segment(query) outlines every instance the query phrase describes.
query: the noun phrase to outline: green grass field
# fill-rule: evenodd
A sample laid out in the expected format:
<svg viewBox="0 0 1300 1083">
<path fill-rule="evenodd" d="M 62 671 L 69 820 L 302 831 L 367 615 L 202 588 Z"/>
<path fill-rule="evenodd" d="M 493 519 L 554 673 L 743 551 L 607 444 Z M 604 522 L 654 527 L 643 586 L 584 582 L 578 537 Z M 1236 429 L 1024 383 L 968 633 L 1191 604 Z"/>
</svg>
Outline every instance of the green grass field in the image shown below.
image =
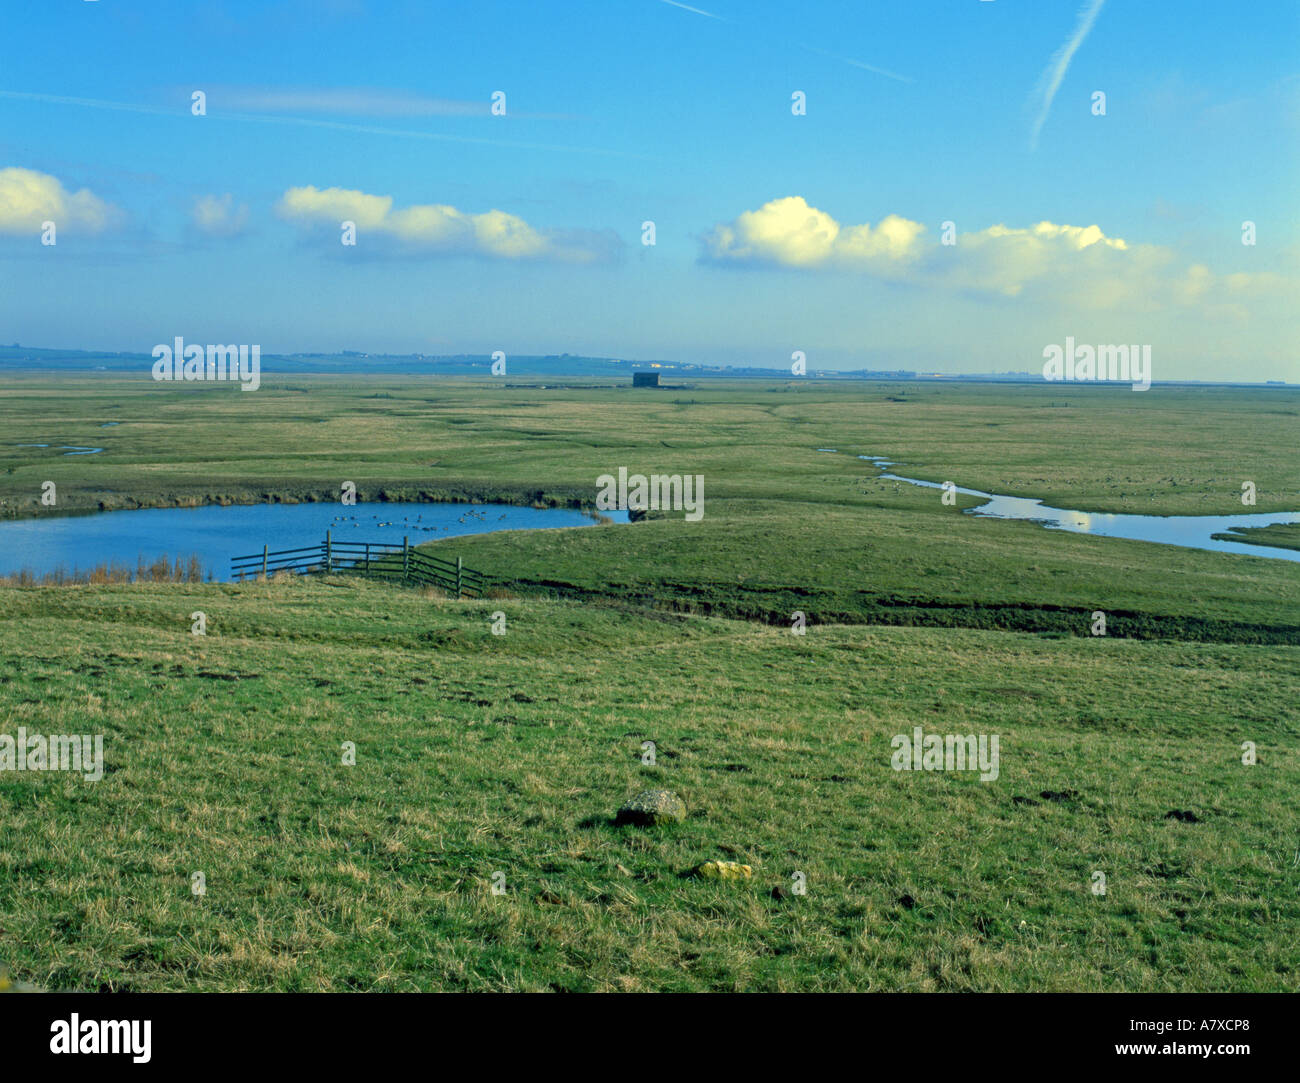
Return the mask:
<svg viewBox="0 0 1300 1083">
<path fill-rule="evenodd" d="M 1145 392 L 1086 386 L 700 381 L 688 388 L 572 390 L 447 379 L 270 377 L 251 395 L 228 386 L 158 384 L 147 378 L 6 376 L 0 395 L 0 418 L 7 436 L 0 448 L 0 513 L 39 514 L 40 481 L 56 480 L 63 510 L 269 499 L 337 499 L 341 480 L 354 480 L 363 495 L 400 497 L 459 492 L 517 499 L 590 500 L 597 475 L 618 464 L 683 469 L 707 475 L 710 498 L 839 503 L 856 487 L 844 464 L 814 450 L 819 447 L 885 456 L 905 465 L 912 476 L 995 492 L 1040 497 L 1050 504 L 1084 510 L 1188 515 L 1241 512 L 1241 482 L 1250 479 L 1259 490 L 1255 511 L 1294 510 L 1300 470 L 1294 452 L 1300 424 L 1300 390 L 1175 387 Z M 105 446 L 103 455 L 64 458 L 58 451 L 13 447 L 20 442 Z"/>
<path fill-rule="evenodd" d="M 260 392 L 161 389 L 146 380 L 26 378 L 0 390 L 0 501 L 6 514 L 37 515 L 41 480 L 57 480 L 61 511 L 216 501 L 331 499 L 351 479 L 365 498 L 590 502 L 599 473 L 629 470 L 705 475 L 706 517 L 444 540 L 433 546 L 499 578 L 498 597 L 466 602 L 356 577 L 229 584 L 159 583 L 0 588 L 0 732 L 103 733 L 107 773 L 95 784 L 67 774 L 0 773 L 0 956 L 18 979 L 65 989 L 1300 990 L 1300 745 L 1300 567 L 1292 562 L 1074 535 L 962 515 L 930 492 L 881 480 L 856 454 L 888 455 L 907 474 L 1084 509 L 1178 514 L 1239 512 L 1242 481 L 1258 486 L 1257 512 L 1298 506 L 1295 393 L 1187 388 L 1129 392 L 959 385 L 713 385 L 655 392 L 510 388 L 448 381 L 311 379 L 268 382 Z M 891 769 L 891 739 L 918 726 L 928 733 L 999 735 L 1000 776 Z M 612 825 L 620 803 L 652 786 L 676 790 L 690 809 L 682 825 L 647 829 Z M 709 859 L 751 864 L 752 880 L 720 883 L 682 874 Z M 12 443 L 104 445 L 104 455 L 69 458 Z M 1108 613 L 1108 636 L 1089 635 L 1091 611 Z M 194 611 L 207 613 L 207 636 L 190 634 Z M 790 633 L 793 611 L 809 615 L 806 635 Z"/>
</svg>

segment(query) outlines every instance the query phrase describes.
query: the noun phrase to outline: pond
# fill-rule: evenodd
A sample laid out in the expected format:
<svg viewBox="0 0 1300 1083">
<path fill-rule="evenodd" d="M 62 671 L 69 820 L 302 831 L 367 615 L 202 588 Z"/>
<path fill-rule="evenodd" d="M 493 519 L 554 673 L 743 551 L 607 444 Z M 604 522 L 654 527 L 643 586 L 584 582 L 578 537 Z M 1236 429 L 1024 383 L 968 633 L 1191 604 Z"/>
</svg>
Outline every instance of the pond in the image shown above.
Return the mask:
<svg viewBox="0 0 1300 1083">
<path fill-rule="evenodd" d="M 1037 522 L 1046 528 L 1106 537 L 1126 538 L 1200 549 L 1295 561 L 1300 561 L 1300 551 L 1217 539 L 1212 535 L 1242 528 L 1282 523 L 1300 523 L 1300 512 L 1282 512 L 1220 516 L 1165 516 L 1084 512 L 1046 506 L 1038 499 L 998 495 L 956 486 L 956 492 L 984 498 L 986 502 L 965 512 L 974 516 L 1016 519 Z M 882 472 L 880 478 L 936 489 L 941 489 L 943 484 Z M 883 471 L 895 464 L 880 456 L 858 455 Z"/>
<path fill-rule="evenodd" d="M 437 539 L 507 530 L 591 526 L 597 521 L 576 508 L 542 509 L 509 505 L 434 503 L 360 503 L 347 507 L 334 503 L 238 505 L 132 510 L 0 522 L 0 576 L 26 569 L 39 577 L 62 568 L 67 573 L 115 563 L 135 568 L 140 557 L 149 563 L 162 554 L 186 560 L 193 554 L 199 557 L 205 574 L 218 581 L 230 581 L 230 558 L 260 552 L 264 544 L 273 551 L 320 544 L 327 530 L 339 541 L 379 541 L 399 544 L 408 536 L 412 546 Z M 628 512 L 610 512 L 606 517 L 626 523 Z M 441 555 L 455 557 L 454 550 Z"/>
</svg>

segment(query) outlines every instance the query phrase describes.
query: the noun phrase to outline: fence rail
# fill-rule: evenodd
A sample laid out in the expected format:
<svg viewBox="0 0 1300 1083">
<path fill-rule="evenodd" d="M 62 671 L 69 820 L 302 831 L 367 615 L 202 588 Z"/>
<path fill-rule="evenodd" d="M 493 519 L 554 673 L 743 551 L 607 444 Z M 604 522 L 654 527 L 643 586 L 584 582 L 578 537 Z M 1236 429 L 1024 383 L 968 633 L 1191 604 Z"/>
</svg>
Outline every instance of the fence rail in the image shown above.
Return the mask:
<svg viewBox="0 0 1300 1083">
<path fill-rule="evenodd" d="M 232 577 L 240 581 L 249 577 L 265 577 L 278 571 L 289 571 L 300 574 L 358 573 L 434 586 L 461 596 L 483 597 L 489 578 L 480 572 L 465 566 L 459 557 L 453 560 L 432 556 L 411 547 L 407 537 L 401 543 L 358 541 L 338 541 L 327 531 L 324 541 L 317 545 L 274 551 L 265 546 L 261 553 L 232 557 L 231 562 Z"/>
</svg>

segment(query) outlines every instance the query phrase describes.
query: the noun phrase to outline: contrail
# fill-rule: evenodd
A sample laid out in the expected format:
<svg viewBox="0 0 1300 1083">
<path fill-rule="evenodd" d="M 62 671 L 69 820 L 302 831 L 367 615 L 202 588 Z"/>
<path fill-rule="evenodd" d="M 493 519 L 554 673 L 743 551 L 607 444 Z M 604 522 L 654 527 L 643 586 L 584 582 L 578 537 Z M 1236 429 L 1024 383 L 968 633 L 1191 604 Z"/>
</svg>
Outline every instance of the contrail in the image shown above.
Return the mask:
<svg viewBox="0 0 1300 1083">
<path fill-rule="evenodd" d="M 800 47 L 806 50 L 817 53 L 850 65 L 905 83 L 915 83 L 914 79 L 850 58 L 841 56 L 816 47 L 800 43 Z"/>
<path fill-rule="evenodd" d="M 1037 92 L 1042 94 L 1041 106 L 1031 132 L 1031 149 L 1036 149 L 1040 131 L 1049 113 L 1054 98 L 1074 55 L 1090 31 L 1103 5 L 1105 0 L 1092 0 L 1080 13 L 1078 22 L 1072 35 L 1053 56 L 1038 85 Z"/>
<path fill-rule="evenodd" d="M 721 16 L 678 2 L 678 0 L 660 0 L 660 2 L 703 16 L 724 21 Z"/>
<path fill-rule="evenodd" d="M 800 47 L 809 51 L 814 52 L 849 65 L 905 83 L 914 83 L 913 79 L 860 61 L 838 55 L 819 48 L 800 43 Z M 689 5 L 675 0 L 659 0 L 659 2 L 720 21 L 730 21 L 721 16 Z"/>
<path fill-rule="evenodd" d="M 651 156 L 608 149 L 451 135 L 439 133 L 363 125 L 309 118 L 252 114 L 217 110 L 203 119 L 232 120 L 254 123 L 282 124 L 367 134 L 534 150 L 549 150 L 614 156 L 649 160 Z M 0 98 L 128 112 L 185 119 L 191 119 L 188 109 L 168 108 L 95 99 L 16 91 L 0 90 Z"/>
</svg>

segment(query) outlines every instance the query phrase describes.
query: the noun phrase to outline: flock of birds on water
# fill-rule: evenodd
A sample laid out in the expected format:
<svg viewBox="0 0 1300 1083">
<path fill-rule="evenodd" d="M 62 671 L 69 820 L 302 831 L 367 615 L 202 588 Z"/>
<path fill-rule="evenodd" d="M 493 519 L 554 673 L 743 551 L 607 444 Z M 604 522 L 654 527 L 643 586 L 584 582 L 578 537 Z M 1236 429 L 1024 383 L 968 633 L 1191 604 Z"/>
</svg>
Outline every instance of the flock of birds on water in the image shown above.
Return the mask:
<svg viewBox="0 0 1300 1083">
<path fill-rule="evenodd" d="M 405 517 L 400 521 L 378 521 L 377 514 L 369 517 L 376 522 L 367 525 L 376 525 L 380 527 L 389 527 L 406 526 L 413 531 L 434 532 L 440 530 L 449 530 L 450 526 L 422 525 L 422 514 L 418 514 L 413 518 Z M 338 525 L 359 527 L 365 524 L 357 516 L 339 515 L 331 519 L 331 527 Z M 471 508 L 457 520 L 458 524 L 465 525 L 471 520 L 482 522 L 488 522 L 486 513 Z M 498 522 L 507 519 L 508 513 L 502 513 L 498 518 Z"/>
</svg>

